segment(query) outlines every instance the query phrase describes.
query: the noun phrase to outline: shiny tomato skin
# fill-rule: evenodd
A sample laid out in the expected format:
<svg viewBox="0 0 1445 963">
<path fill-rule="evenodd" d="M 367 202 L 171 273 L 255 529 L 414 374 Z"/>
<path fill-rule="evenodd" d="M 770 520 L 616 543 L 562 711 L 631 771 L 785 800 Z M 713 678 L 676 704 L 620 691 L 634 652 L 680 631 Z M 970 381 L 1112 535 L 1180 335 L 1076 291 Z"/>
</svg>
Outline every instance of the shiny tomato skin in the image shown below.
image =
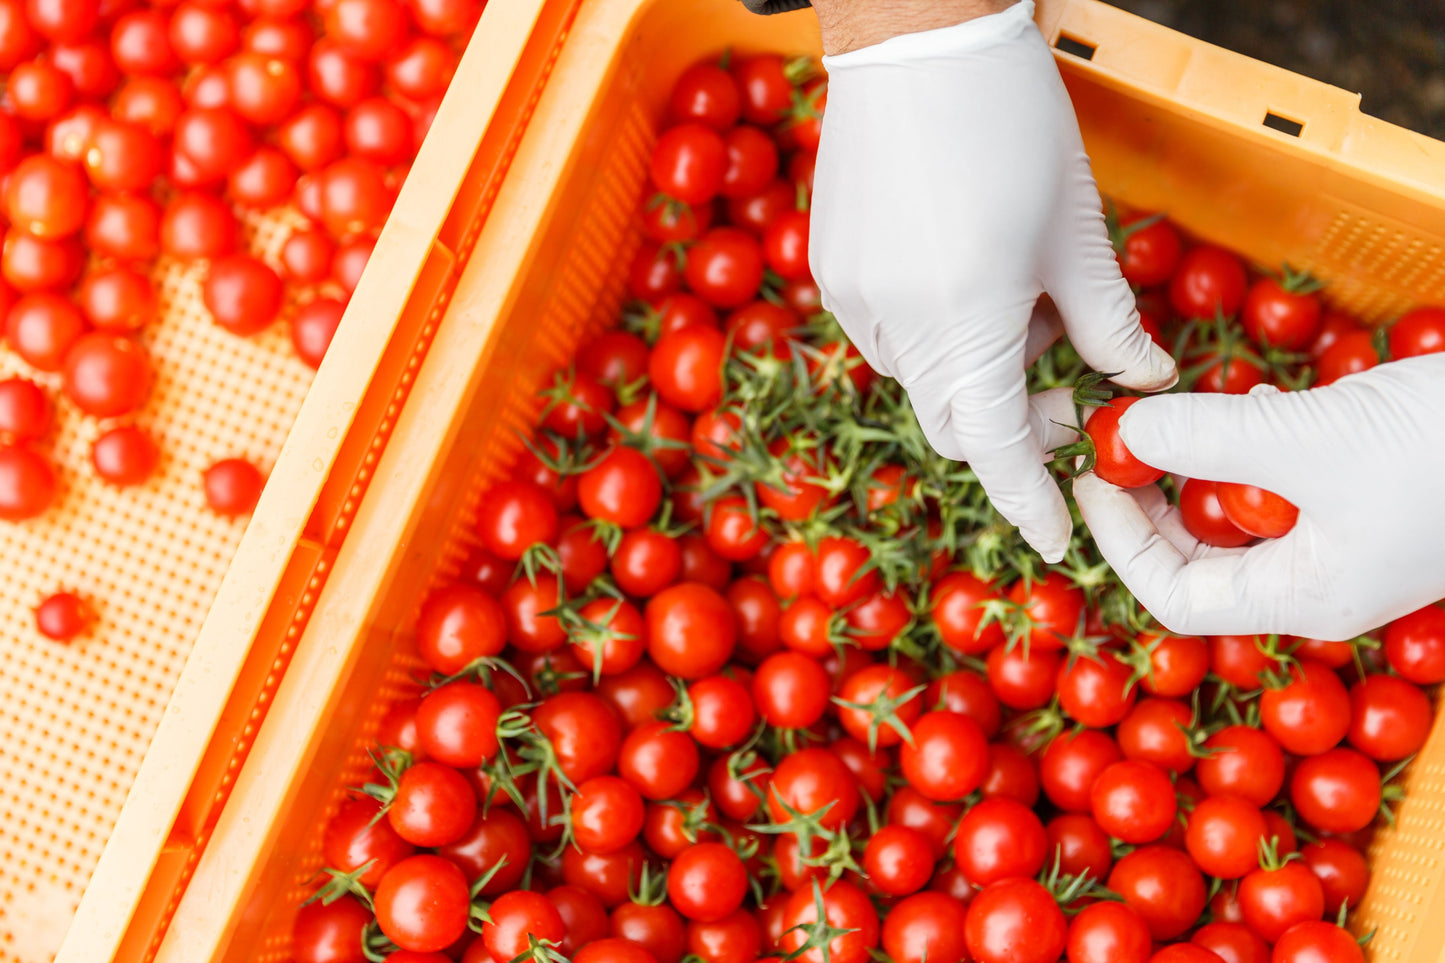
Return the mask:
<svg viewBox="0 0 1445 963">
<path fill-rule="evenodd" d="M 1242 309 L 1241 320 L 1245 333 L 1258 344 L 1290 351 L 1304 350 L 1315 340 L 1320 328 L 1322 316 L 1322 306 L 1316 293 L 1290 291 L 1274 278 L 1266 277 L 1256 281 L 1249 288 Z"/>
<path fill-rule="evenodd" d="M 1088 813 L 1091 808 L 1091 791 L 1100 773 L 1123 758 L 1117 743 L 1105 733 L 1086 730 L 1077 732 L 1064 732 L 1054 738 L 1045 748 L 1040 758 L 1040 781 L 1045 794 L 1054 805 L 1065 811 Z"/>
<path fill-rule="evenodd" d="M 1328 347 L 1321 352 L 1316 361 L 1316 386 L 1329 385 L 1344 377 L 1373 367 L 1381 362 L 1372 331 L 1361 329 L 1344 332 Z"/>
<path fill-rule="evenodd" d="M 929 799 L 939 802 L 959 801 L 981 785 L 987 770 L 986 740 L 974 719 L 959 713 L 936 711 L 923 714 L 912 727 L 912 742 L 901 746 L 899 762 L 904 776 L 908 783 Z"/>
<path fill-rule="evenodd" d="M 985 603 L 999 598 L 999 593 L 994 586 L 969 572 L 959 571 L 948 573 L 933 583 L 930 594 L 931 607 L 930 616 L 943 641 L 949 648 L 966 655 L 976 655 L 988 652 L 1004 642 L 1003 626 L 997 621 L 985 622 L 986 614 Z"/>
<path fill-rule="evenodd" d="M 1301 858 L 1320 880 L 1325 899 L 1325 914 L 1332 918 L 1346 902 L 1351 907 L 1357 906 L 1365 894 L 1370 874 L 1368 863 L 1361 851 L 1343 840 L 1326 837 L 1306 845 L 1300 850 Z"/>
<path fill-rule="evenodd" d="M 1280 538 L 1293 529 L 1298 517 L 1299 508 L 1280 496 L 1253 485 L 1220 482 L 1215 485 L 1220 507 L 1226 518 L 1236 527 L 1247 534 L 1262 538 Z"/>
<path fill-rule="evenodd" d="M 1036 709 L 1048 703 L 1054 693 L 1054 685 L 1062 660 L 1058 651 L 1045 651 L 1035 648 L 1026 653 L 1023 645 L 1014 646 L 998 645 L 989 652 L 986 661 L 988 680 L 999 702 L 1012 709 L 1023 710 Z"/>
<path fill-rule="evenodd" d="M 1137 287 L 1151 287 L 1167 282 L 1175 272 L 1183 253 L 1183 244 L 1177 229 L 1166 219 L 1162 218 L 1145 226 L 1138 225 L 1147 216 L 1140 214 L 1123 219 L 1120 225 L 1126 235 L 1119 257 L 1121 272 L 1129 283 Z"/>
<path fill-rule="evenodd" d="M 1334 834 L 1352 833 L 1369 825 L 1378 813 L 1382 797 L 1379 771 L 1374 762 L 1364 755 L 1351 749 L 1332 749 L 1299 760 L 1290 778 L 1290 799 L 1301 819 L 1317 829 Z"/>
<path fill-rule="evenodd" d="M 880 930 L 878 913 L 863 891 L 846 880 L 840 880 L 825 888 L 817 898 L 809 887 L 802 888 L 788 900 L 784 913 L 785 929 L 780 947 L 804 963 L 825 963 L 823 948 L 804 948 L 806 939 L 804 928 L 818 922 L 818 900 L 822 905 L 822 913 L 828 925 L 847 932 L 832 939 L 827 945 L 827 963 L 864 963 L 871 958 L 869 951 L 878 945 Z"/>
<path fill-rule="evenodd" d="M 1413 755 L 1420 749 L 1429 733 L 1432 717 L 1429 699 L 1419 687 L 1397 676 L 1379 674 L 1368 676 L 1351 688 L 1351 724 L 1346 737 L 1349 744 L 1374 760 L 1391 762 Z"/>
<path fill-rule="evenodd" d="M 683 273 L 689 289 L 709 303 L 719 308 L 736 308 L 753 299 L 763 280 L 764 258 L 758 241 L 738 228 L 714 227 L 705 233 L 690 247 Z"/>
<path fill-rule="evenodd" d="M 1445 308 L 1434 306 L 1421 306 L 1408 311 L 1393 323 L 1388 330 L 1390 357 L 1396 360 L 1445 351 Z"/>
<path fill-rule="evenodd" d="M 1058 571 L 1050 571 L 1041 579 L 1021 579 L 1008 590 L 1007 598 L 1021 609 L 1028 621 L 1028 648 L 1032 651 L 1050 652 L 1062 649 L 1068 639 L 1073 638 L 1080 629 L 1085 602 L 1083 593 L 1066 575 Z"/>
<path fill-rule="evenodd" d="M 96 332 L 80 337 L 66 353 L 63 385 L 67 395 L 83 412 L 102 418 L 117 417 L 127 414 L 140 406 L 149 392 L 152 379 L 152 370 L 148 354 L 138 344 L 125 338 Z"/>
<path fill-rule="evenodd" d="M 1350 723 L 1350 702 L 1348 690 L 1329 666 L 1306 659 L 1300 660 L 1290 673 L 1286 684 L 1278 688 L 1266 687 L 1260 699 L 1260 716 L 1266 731 L 1275 738 L 1286 751 L 1301 755 L 1315 755 L 1338 745 L 1348 732 Z"/>
<path fill-rule="evenodd" d="M 1257 868 L 1240 881 L 1238 895 L 1244 923 L 1267 942 L 1277 942 L 1288 929 L 1298 923 L 1322 919 L 1324 908 L 1323 891 L 1319 880 L 1306 865 L 1299 861 L 1287 862 L 1275 869 Z"/>
<path fill-rule="evenodd" d="M 5 318 L 5 340 L 11 350 L 32 367 L 43 372 L 61 371 L 72 348 L 86 335 L 87 325 L 81 313 L 70 300 L 57 294 L 38 292 L 24 295 L 14 301 Z"/>
<path fill-rule="evenodd" d="M 1197 760 L 1191 749 L 1188 733 L 1191 728 L 1193 712 L 1189 704 L 1181 700 L 1149 698 L 1138 702 L 1118 725 L 1116 735 L 1121 750 L 1127 758 L 1145 761 L 1177 774 L 1188 772 Z"/>
<path fill-rule="evenodd" d="M 657 341 L 649 360 L 649 376 L 661 399 L 674 407 L 687 412 L 701 412 L 716 406 L 722 395 L 722 366 L 726 351 L 726 337 L 715 328 L 698 325 L 665 334 Z"/>
<path fill-rule="evenodd" d="M 688 204 L 699 205 L 711 201 L 720 190 L 727 165 L 727 148 L 718 132 L 702 123 L 688 122 L 671 127 L 662 134 L 654 146 L 650 163 L 650 173 L 653 185 L 665 195 Z"/>
<path fill-rule="evenodd" d="M 1231 796 L 1210 796 L 1198 802 L 1188 816 L 1185 847 L 1195 862 L 1206 874 L 1222 879 L 1239 879 L 1258 866 L 1258 845 L 1267 832 L 1266 822 L 1259 809 L 1247 801 Z"/>
<path fill-rule="evenodd" d="M 514 810 L 495 804 L 485 813 L 480 807 L 472 824 L 459 838 L 438 848 L 437 853 L 462 869 L 468 880 L 474 881 L 501 864 L 482 891 L 482 896 L 495 897 L 516 887 L 525 873 L 531 842 L 526 822 Z M 506 799 L 505 794 L 499 794 L 497 799 Z"/>
<path fill-rule="evenodd" d="M 1148 927 L 1137 913 L 1124 904 L 1110 901 L 1102 901 L 1084 907 L 1070 922 L 1066 950 L 1068 963 L 1148 963 L 1152 948 L 1152 941 Z"/>
<path fill-rule="evenodd" d="M 1057 854 L 1061 872 L 1076 876 L 1086 872 L 1096 880 L 1106 880 L 1113 864 L 1113 859 L 1110 839 L 1090 816 L 1076 813 L 1065 813 L 1053 818 L 1045 827 L 1048 841 L 1047 852 Z"/>
<path fill-rule="evenodd" d="M 953 848 L 956 864 L 971 882 L 980 888 L 1011 877 L 1033 877 L 1045 865 L 1047 838 L 1043 824 L 1029 807 L 1011 798 L 986 799 L 970 808 L 958 825 Z"/>
<path fill-rule="evenodd" d="M 1191 535 L 1205 544 L 1220 547 L 1237 547 L 1249 544 L 1253 537 L 1236 526 L 1224 513 L 1218 493 L 1216 483 L 1199 479 L 1188 479 L 1181 488 L 1179 495 L 1179 511 L 1185 527 Z"/>
<path fill-rule="evenodd" d="M 649 600 L 645 612 L 648 630 L 648 651 L 654 662 L 667 673 L 691 680 L 714 674 L 721 669 L 732 655 L 737 639 L 736 618 L 727 600 L 710 587 L 698 583 L 684 582 L 666 588 Z"/>
<path fill-rule="evenodd" d="M 842 761 L 827 749 L 809 748 L 787 755 L 775 768 L 767 801 L 769 812 L 775 822 L 786 822 L 789 817 L 783 803 L 801 813 L 822 813 L 819 821 L 826 828 L 837 829 L 847 825 L 860 808 L 860 798 L 856 778 Z"/>
<path fill-rule="evenodd" d="M 1445 680 L 1445 609 L 1432 604 L 1394 620 L 1386 628 L 1383 641 L 1384 652 L 1391 668 L 1403 678 L 1418 685 L 1431 685 Z"/>
<path fill-rule="evenodd" d="M 1133 670 L 1107 650 L 1101 649 L 1091 656 L 1086 655 L 1061 664 L 1055 681 L 1061 709 L 1079 724 L 1092 728 L 1106 728 L 1121 722 L 1134 705 L 1138 689 L 1133 683 Z"/>
<path fill-rule="evenodd" d="M 1111 765 L 1098 774 L 1090 791 L 1091 811 L 1094 818 L 1110 835 L 1132 844 L 1148 843 L 1160 839 L 1172 826 L 1178 808 L 1174 788 L 1165 771 L 1149 763 L 1133 760 L 1124 760 Z"/>
<path fill-rule="evenodd" d="M 1146 464 L 1133 455 L 1124 444 L 1118 430 L 1120 419 L 1127 410 L 1140 399 L 1131 397 L 1114 398 L 1107 406 L 1094 409 L 1085 429 L 1095 447 L 1094 473 L 1100 478 L 1122 488 L 1137 488 L 1154 483 L 1164 476 L 1164 472 Z"/>
<path fill-rule="evenodd" d="M 159 461 L 159 448 L 149 434 L 136 426 L 121 426 L 105 432 L 92 445 L 91 459 L 97 475 L 112 484 L 121 487 L 141 484 L 153 474 Z"/>
<path fill-rule="evenodd" d="M 326 866 L 349 873 L 370 862 L 368 869 L 357 878 L 363 885 L 374 889 L 391 866 L 413 853 L 415 846 L 398 836 L 388 820 L 376 818 L 380 811 L 380 803 L 368 796 L 348 800 L 328 824 L 322 841 Z"/>
<path fill-rule="evenodd" d="M 1311 920 L 1299 923 L 1284 932 L 1274 946 L 1270 959 L 1271 963 L 1365 963 L 1365 953 L 1355 935 L 1332 922 Z"/>
<path fill-rule="evenodd" d="M 1216 921 L 1200 927 L 1191 938 L 1191 942 L 1213 952 L 1225 963 L 1269 963 L 1270 946 L 1245 925 L 1238 922 Z"/>
<path fill-rule="evenodd" d="M 915 894 L 896 903 L 883 919 L 881 942 L 883 950 L 894 963 L 965 963 L 967 952 L 964 934 L 967 915 L 966 905 L 962 901 L 943 893 L 929 891 Z"/>
<path fill-rule="evenodd" d="M 1108 877 L 1108 887 L 1121 895 L 1125 903 L 1143 918 L 1155 940 L 1162 941 L 1174 939 L 1196 924 L 1205 906 L 1206 894 L 1203 877 L 1185 852 L 1168 846 L 1154 845 L 1137 849 L 1119 859 Z"/>
<path fill-rule="evenodd" d="M 980 891 L 969 904 L 964 933 L 970 957 L 977 963 L 1055 963 L 1064 952 L 1067 939 L 1067 924 L 1063 913 L 1050 893 L 1032 879 L 1014 878 L 996 882 Z"/>
<path fill-rule="evenodd" d="M 1213 320 L 1217 313 L 1229 318 L 1238 312 L 1245 298 L 1247 275 L 1243 262 L 1233 253 L 1218 247 L 1203 245 L 1184 253 L 1169 285 L 1169 298 L 1177 314 L 1187 319 Z"/>
<path fill-rule="evenodd" d="M 1202 683 L 1209 670 L 1209 650 L 1204 640 L 1196 636 L 1183 637 L 1153 633 L 1141 633 L 1138 640 L 1148 653 L 1150 661 L 1149 671 L 1140 681 L 1140 686 L 1149 694 L 1173 698 L 1181 698 L 1187 696 Z"/>
<path fill-rule="evenodd" d="M 436 952 L 447 948 L 466 932 L 470 901 L 463 872 L 449 861 L 434 855 L 416 855 L 403 860 L 392 867 L 378 886 L 374 898 L 376 917 L 381 930 L 394 943 L 403 949 L 419 952 Z"/>
<path fill-rule="evenodd" d="M 292 957 L 296 963 L 364 963 L 365 959 L 362 950 L 362 931 L 373 919 L 371 911 L 353 896 L 347 895 L 329 904 L 319 901 L 308 904 L 299 909 L 292 927 Z"/>
<path fill-rule="evenodd" d="M 1283 753 L 1277 741 L 1265 731 L 1248 726 L 1239 725 L 1226 728 L 1210 736 L 1203 745 L 1208 754 L 1196 763 L 1195 775 L 1204 790 L 1211 795 L 1236 795 L 1259 807 L 1266 805 L 1275 798 L 1284 782 L 1286 765 Z"/>
</svg>

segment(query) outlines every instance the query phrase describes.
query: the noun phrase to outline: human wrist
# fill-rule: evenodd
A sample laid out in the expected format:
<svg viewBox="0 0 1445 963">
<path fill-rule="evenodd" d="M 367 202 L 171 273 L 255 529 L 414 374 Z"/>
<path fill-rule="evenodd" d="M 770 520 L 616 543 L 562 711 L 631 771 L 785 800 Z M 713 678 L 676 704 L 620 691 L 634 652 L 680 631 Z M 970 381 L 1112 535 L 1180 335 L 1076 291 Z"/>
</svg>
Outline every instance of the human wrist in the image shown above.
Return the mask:
<svg viewBox="0 0 1445 963">
<path fill-rule="evenodd" d="M 955 25 L 979 17 L 997 13 L 1013 5 L 1017 0 L 812 0 L 820 25 L 824 54 L 833 56 L 876 44 L 900 35 L 927 31 Z"/>
</svg>

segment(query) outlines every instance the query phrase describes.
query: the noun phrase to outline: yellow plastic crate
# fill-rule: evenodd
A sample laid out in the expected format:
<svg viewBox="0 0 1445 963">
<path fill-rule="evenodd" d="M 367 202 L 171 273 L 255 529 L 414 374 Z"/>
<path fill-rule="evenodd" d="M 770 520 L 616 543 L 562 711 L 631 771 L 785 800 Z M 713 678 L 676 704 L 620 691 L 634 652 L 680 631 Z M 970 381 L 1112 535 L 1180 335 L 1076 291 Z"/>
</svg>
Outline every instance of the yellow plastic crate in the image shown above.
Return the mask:
<svg viewBox="0 0 1445 963">
<path fill-rule="evenodd" d="M 636 237 L 632 217 L 645 190 L 647 157 L 673 80 L 694 60 L 723 48 L 816 53 L 817 26 L 810 12 L 755 19 L 734 0 L 493 0 L 426 145 L 356 299 L 374 323 L 346 320 L 347 355 L 328 357 L 197 647 L 59 957 L 67 963 L 103 960 L 285 960 L 294 910 L 320 863 L 320 828 L 365 768 L 365 748 L 390 695 L 402 690 L 417 664 L 407 636 L 424 593 L 452 572 L 469 547 L 476 496 L 507 470 L 540 403 L 535 391 L 585 336 L 615 318 Z M 1413 303 L 1445 301 L 1445 145 L 1359 114 L 1356 96 L 1187 38 L 1092 0 L 1043 2 L 1039 17 L 1073 96 L 1101 188 L 1127 206 L 1164 210 L 1193 235 L 1232 247 L 1263 265 L 1289 261 L 1330 280 L 1333 301 L 1376 322 Z M 1376 961 L 1434 962 L 1444 948 L 1445 726 L 1437 726 L 1410 779 L 1397 830 L 1380 834 L 1361 924 L 1380 929 L 1371 949 Z"/>
</svg>

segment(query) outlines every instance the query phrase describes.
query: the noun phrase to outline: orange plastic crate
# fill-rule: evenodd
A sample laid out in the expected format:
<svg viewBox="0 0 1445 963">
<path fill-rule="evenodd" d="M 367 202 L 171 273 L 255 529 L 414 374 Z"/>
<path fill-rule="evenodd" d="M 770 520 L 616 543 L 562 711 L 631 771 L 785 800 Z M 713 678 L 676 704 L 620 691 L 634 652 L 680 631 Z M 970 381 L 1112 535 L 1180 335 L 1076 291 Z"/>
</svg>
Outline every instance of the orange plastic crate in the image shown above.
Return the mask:
<svg viewBox="0 0 1445 963">
<path fill-rule="evenodd" d="M 636 235 L 632 218 L 646 190 L 646 162 L 671 83 L 690 62 L 725 47 L 797 53 L 817 51 L 816 23 L 808 12 L 760 20 L 729 0 L 492 0 L 475 40 L 375 257 L 381 266 L 357 295 L 375 326 L 347 320 L 347 356 L 329 356 L 277 466 L 277 475 L 213 611 L 163 726 L 59 957 L 63 960 L 285 960 L 294 910 L 319 867 L 320 829 L 366 767 L 364 749 L 390 698 L 407 690 L 418 666 L 407 637 L 424 594 L 448 576 L 471 546 L 475 500 L 510 465 L 539 406 L 536 390 L 587 334 L 615 319 Z M 1102 190 L 1129 207 L 1166 210 L 1193 235 L 1231 246 L 1262 265 L 1290 262 L 1329 279 L 1334 302 L 1376 322 L 1418 302 L 1445 302 L 1445 145 L 1361 115 L 1356 96 L 1184 37 L 1092 0 L 1045 2 L 1039 18 L 1074 98 Z M 1410 777 L 1396 830 L 1380 834 L 1361 927 L 1379 929 L 1370 951 L 1378 961 L 1434 961 L 1444 949 L 1445 725 L 1438 725 Z M 484 137 L 476 105 L 517 64 Z"/>
</svg>

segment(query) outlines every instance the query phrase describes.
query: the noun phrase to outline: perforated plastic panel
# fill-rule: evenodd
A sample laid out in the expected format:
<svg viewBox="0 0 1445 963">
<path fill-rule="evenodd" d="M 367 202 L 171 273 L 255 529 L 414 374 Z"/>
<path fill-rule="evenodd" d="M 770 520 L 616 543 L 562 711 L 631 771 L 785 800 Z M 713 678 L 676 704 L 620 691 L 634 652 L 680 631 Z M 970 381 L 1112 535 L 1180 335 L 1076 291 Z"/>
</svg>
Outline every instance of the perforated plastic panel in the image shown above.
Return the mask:
<svg viewBox="0 0 1445 963">
<path fill-rule="evenodd" d="M 194 639 L 244 529 L 245 520 L 217 516 L 204 504 L 202 471 L 219 457 L 244 456 L 267 468 L 279 450 L 311 380 L 312 371 L 296 359 L 282 321 L 255 339 L 237 338 L 211 322 L 198 293 L 206 266 L 169 263 L 155 271 L 161 314 L 142 335 L 157 371 L 151 396 L 133 421 L 154 433 L 163 451 L 157 474 L 140 488 L 116 489 L 97 478 L 90 464 L 90 445 L 107 425 L 82 415 L 61 396 L 57 376 L 38 376 L 8 351 L 0 351 L 0 377 L 19 372 L 48 386 L 57 402 L 57 426 L 40 445 L 53 459 L 60 480 L 58 502 L 43 516 L 22 524 L 0 523 L 0 770 L 6 774 L 0 809 L 0 962 L 37 963 L 54 955 L 124 800 Z M 31 610 L 46 596 L 61 589 L 83 594 L 99 616 L 91 632 L 66 646 L 38 635 Z M 299 215 L 248 218 L 244 230 L 256 254 L 273 257 Z"/>
</svg>

